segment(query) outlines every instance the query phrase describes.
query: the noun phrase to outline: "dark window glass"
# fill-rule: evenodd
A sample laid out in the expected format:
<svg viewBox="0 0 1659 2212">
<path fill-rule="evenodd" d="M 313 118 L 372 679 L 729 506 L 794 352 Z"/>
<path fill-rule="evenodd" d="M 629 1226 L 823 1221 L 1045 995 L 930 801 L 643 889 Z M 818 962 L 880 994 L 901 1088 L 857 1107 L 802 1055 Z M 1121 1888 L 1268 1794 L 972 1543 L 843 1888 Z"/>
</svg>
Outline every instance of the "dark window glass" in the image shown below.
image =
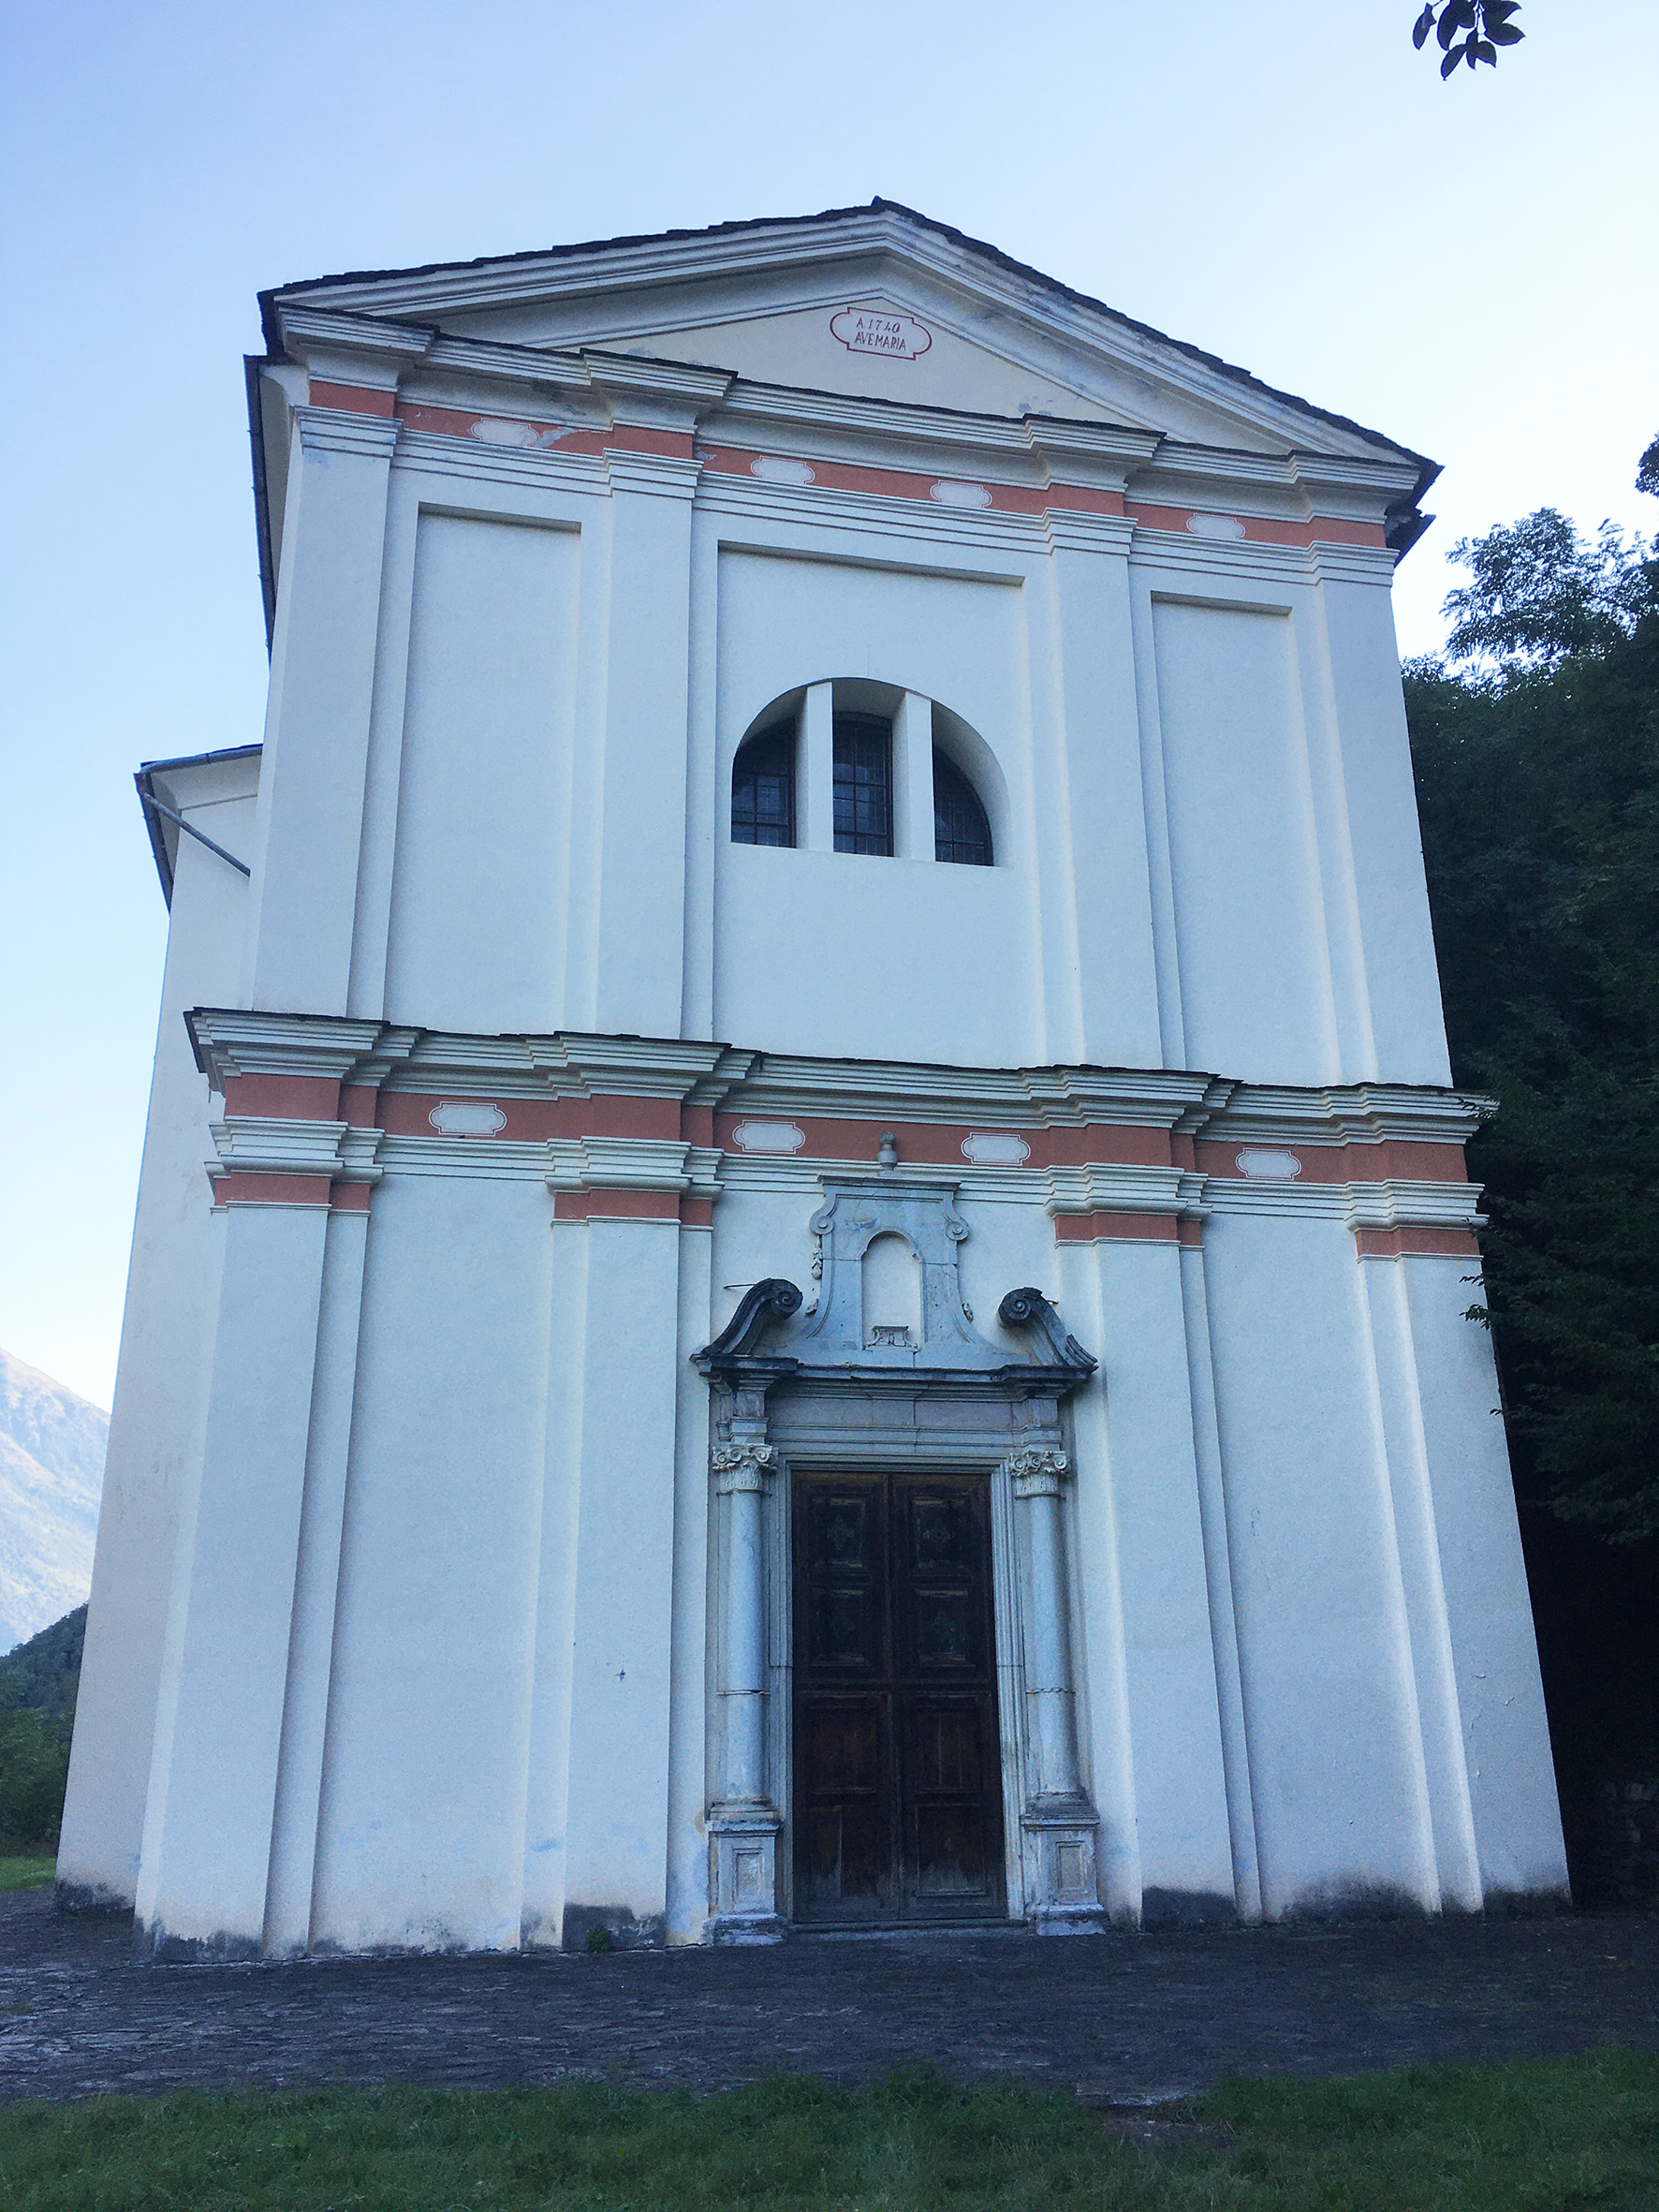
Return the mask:
<svg viewBox="0 0 1659 2212">
<path fill-rule="evenodd" d="M 835 851 L 891 856 L 892 847 L 890 789 L 891 724 L 885 719 L 862 715 L 838 714 L 833 718 L 833 835 Z"/>
<path fill-rule="evenodd" d="M 967 779 L 937 747 L 932 754 L 936 861 L 983 866 L 992 865 L 992 849 L 986 814 Z"/>
<path fill-rule="evenodd" d="M 748 741 L 739 751 L 733 768 L 731 837 L 733 842 L 788 848 L 795 846 L 795 768 L 796 732 L 793 725 L 787 725 Z"/>
</svg>

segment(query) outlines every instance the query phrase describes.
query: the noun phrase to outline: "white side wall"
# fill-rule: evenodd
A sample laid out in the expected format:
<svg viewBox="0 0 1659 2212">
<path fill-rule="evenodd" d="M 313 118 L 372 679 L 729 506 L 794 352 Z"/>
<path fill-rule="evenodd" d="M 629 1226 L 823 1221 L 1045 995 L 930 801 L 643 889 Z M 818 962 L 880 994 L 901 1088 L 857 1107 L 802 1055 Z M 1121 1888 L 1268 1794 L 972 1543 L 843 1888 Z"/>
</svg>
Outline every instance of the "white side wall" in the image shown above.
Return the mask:
<svg viewBox="0 0 1659 2212">
<path fill-rule="evenodd" d="M 203 1417 L 211 1335 L 208 1183 L 210 1097 L 196 1064 L 183 1015 L 195 1004 L 238 1002 L 249 892 L 247 880 L 192 839 L 180 834 L 155 1058 L 143 1154 L 58 1876 L 73 1891 L 130 1905 L 135 1895 L 181 1496 Z M 162 796 L 228 850 L 245 858 L 252 848 L 258 761 L 247 759 L 173 773 Z"/>
</svg>

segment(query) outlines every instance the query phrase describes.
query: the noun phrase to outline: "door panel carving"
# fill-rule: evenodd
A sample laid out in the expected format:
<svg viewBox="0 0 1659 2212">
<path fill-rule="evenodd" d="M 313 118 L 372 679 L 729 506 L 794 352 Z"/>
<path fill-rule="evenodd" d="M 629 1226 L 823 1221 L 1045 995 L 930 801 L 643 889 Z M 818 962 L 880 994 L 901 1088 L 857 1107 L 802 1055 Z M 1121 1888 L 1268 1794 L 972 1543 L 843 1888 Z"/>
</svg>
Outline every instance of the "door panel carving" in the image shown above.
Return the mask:
<svg viewBox="0 0 1659 2212">
<path fill-rule="evenodd" d="M 796 1481 L 795 1790 L 797 1914 L 802 1921 L 846 1924 L 1002 1916 L 1005 1910 L 1000 1752 L 995 1695 L 988 1485 L 983 1479 L 874 1474 Z"/>
</svg>

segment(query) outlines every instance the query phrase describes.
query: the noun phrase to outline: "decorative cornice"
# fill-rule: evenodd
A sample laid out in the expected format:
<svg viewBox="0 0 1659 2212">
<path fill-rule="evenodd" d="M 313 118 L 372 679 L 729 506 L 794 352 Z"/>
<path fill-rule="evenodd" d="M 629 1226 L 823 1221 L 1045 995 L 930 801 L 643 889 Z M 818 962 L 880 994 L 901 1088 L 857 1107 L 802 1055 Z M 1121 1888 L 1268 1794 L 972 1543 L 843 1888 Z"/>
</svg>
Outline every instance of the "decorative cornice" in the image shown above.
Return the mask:
<svg viewBox="0 0 1659 2212">
<path fill-rule="evenodd" d="M 763 273 L 774 279 L 774 309 L 866 293 L 872 286 L 919 278 L 928 288 L 927 319 L 981 346 L 998 316 L 1027 338 L 1014 358 L 1036 367 L 1051 349 L 1165 384 L 1187 398 L 1295 442 L 1306 436 L 1310 418 L 1320 418 L 1333 446 L 1387 455 L 1387 441 L 1265 385 L 1191 346 L 1154 332 L 906 210 L 882 204 L 817 217 L 722 227 L 699 234 L 680 232 L 475 262 L 331 279 L 274 297 L 279 316 L 310 300 L 346 313 L 367 309 L 422 318 L 532 303 L 581 302 L 591 321 L 593 303 L 609 293 L 629 294 L 629 327 L 636 332 L 686 328 L 686 286 L 730 289 Z M 709 311 L 715 320 L 730 319 L 732 301 L 712 297 Z M 785 295 L 776 283 L 794 279 Z"/>
<path fill-rule="evenodd" d="M 1418 1086 L 1361 1084 L 1304 1089 L 1259 1084 L 1237 1084 L 1205 1119 L 1201 1133 L 1206 1140 L 1252 1143 L 1341 1144 L 1395 1140 L 1465 1144 L 1497 1110 L 1497 1101 L 1484 1095 Z"/>
<path fill-rule="evenodd" d="M 1481 1185 L 1412 1179 L 1388 1179 L 1375 1182 L 1352 1182 L 1343 1187 L 1345 1218 L 1350 1229 L 1395 1229 L 1408 1226 L 1445 1227 L 1475 1231 L 1487 1219 L 1477 1209 Z"/>
<path fill-rule="evenodd" d="M 330 1017 L 277 1014 L 222 1009 L 197 1009 L 185 1018 L 198 1065 L 213 1088 L 222 1091 L 227 1081 L 241 1075 L 265 1073 L 345 1078 L 372 1055 L 389 1059 L 389 1041 L 399 1037 L 412 1039 L 417 1032 L 394 1030 L 383 1023 Z M 372 1080 L 354 1074 L 354 1081 Z"/>
<path fill-rule="evenodd" d="M 1049 1167 L 1045 1175 L 1048 1191 L 1044 1207 L 1050 1217 L 1100 1213 L 1166 1215 L 1197 1219 L 1207 1211 L 1204 1199 L 1209 1177 L 1189 1169 L 1123 1164 L 1094 1165 Z"/>
<path fill-rule="evenodd" d="M 341 409 L 306 405 L 293 407 L 292 413 L 304 450 L 345 454 L 389 462 L 402 435 L 402 425 L 392 417 L 353 413 Z"/>
<path fill-rule="evenodd" d="M 686 1171 L 688 1144 L 658 1140 L 589 1135 L 574 1140 L 551 1140 L 548 1144 L 547 1184 L 556 1191 L 623 1189 L 677 1192 L 690 1190 L 693 1182 Z"/>
<path fill-rule="evenodd" d="M 293 359 L 304 361 L 315 375 L 344 375 L 342 379 L 375 388 L 395 388 L 401 368 L 428 355 L 435 334 L 430 327 L 401 324 L 371 317 L 296 305 L 278 308 L 279 324 L 285 347 Z"/>
<path fill-rule="evenodd" d="M 1138 528 L 1132 518 L 1088 512 L 1075 509 L 1051 508 L 1045 509 L 1041 520 L 1048 552 L 1075 551 L 1127 558 Z"/>
<path fill-rule="evenodd" d="M 650 453 L 607 447 L 604 456 L 605 477 L 610 493 L 627 493 L 691 501 L 696 494 L 703 463 L 696 456 Z"/>
</svg>

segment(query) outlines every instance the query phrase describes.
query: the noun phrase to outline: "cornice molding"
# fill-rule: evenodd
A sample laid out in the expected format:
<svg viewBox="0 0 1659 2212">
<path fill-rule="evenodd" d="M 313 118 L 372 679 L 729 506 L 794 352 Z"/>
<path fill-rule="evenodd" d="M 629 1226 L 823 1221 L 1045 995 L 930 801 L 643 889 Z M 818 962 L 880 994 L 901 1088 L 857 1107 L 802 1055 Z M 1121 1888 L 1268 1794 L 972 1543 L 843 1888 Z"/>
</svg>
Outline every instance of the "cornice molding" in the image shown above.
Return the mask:
<svg viewBox="0 0 1659 2212">
<path fill-rule="evenodd" d="M 378 1183 L 384 1172 L 376 1160 L 385 1134 L 374 1128 L 355 1128 L 345 1123 L 287 1117 L 228 1115 L 208 1125 L 216 1156 L 208 1165 L 211 1176 L 229 1172 L 296 1174 L 362 1184 Z"/>
<path fill-rule="evenodd" d="M 401 1037 L 413 1038 L 417 1032 L 395 1030 L 384 1023 L 328 1017 L 280 1014 L 222 1009 L 196 1009 L 184 1017 L 198 1066 L 214 1090 L 222 1092 L 228 1080 L 249 1074 L 286 1074 L 363 1082 L 374 1080 L 353 1072 L 373 1057 L 389 1064 L 396 1054 L 389 1040 Z"/>
<path fill-rule="evenodd" d="M 292 417 L 305 450 L 345 454 L 390 462 L 399 441 L 403 427 L 394 418 L 353 413 L 331 407 L 318 407 L 308 404 L 292 407 Z"/>
<path fill-rule="evenodd" d="M 380 309 L 394 317 L 425 317 L 660 288 L 785 272 L 809 284 L 819 269 L 835 294 L 909 277 L 932 282 L 948 295 L 929 310 L 929 320 L 947 319 L 970 342 L 988 309 L 1038 337 L 1108 368 L 1160 380 L 1188 399 L 1280 434 L 1289 445 L 1321 411 L 1097 303 L 1062 289 L 1040 288 L 1031 274 L 904 213 L 876 206 L 837 214 L 832 222 L 810 218 L 688 236 L 683 233 L 483 263 L 343 278 L 274 301 L 280 316 L 320 292 L 336 314 Z M 1333 438 L 1377 448 L 1387 444 L 1377 434 L 1332 421 Z M 686 319 L 679 302 L 675 312 L 653 318 L 666 330 Z M 780 290 L 772 311 L 785 313 L 800 302 Z"/>
<path fill-rule="evenodd" d="M 215 1090 L 242 1074 L 325 1076 L 338 1083 L 428 1095 L 550 1100 L 617 1096 L 662 1099 L 742 1116 L 1060 1129 L 1103 1125 L 1152 1129 L 1234 1145 L 1344 1146 L 1394 1141 L 1462 1145 L 1496 1109 L 1490 1098 L 1449 1089 L 1380 1084 L 1298 1087 L 1246 1084 L 1199 1071 L 1050 1066 L 995 1069 L 771 1054 L 709 1041 L 568 1032 L 518 1036 L 472 1036 L 349 1018 L 198 1008 L 185 1017 L 199 1066 Z M 1089 1202 L 1103 1210 L 1123 1210 L 1097 1194 Z"/>
<path fill-rule="evenodd" d="M 426 357 L 436 335 L 431 327 L 405 325 L 374 317 L 296 305 L 278 307 L 279 327 L 286 351 L 318 374 L 324 362 L 330 367 L 350 362 L 353 381 L 384 388 L 389 376 L 394 386 L 399 367 Z"/>
<path fill-rule="evenodd" d="M 606 480 L 609 492 L 691 500 L 696 496 L 704 464 L 696 456 L 657 454 L 619 448 L 607 448 L 603 456 Z"/>
<path fill-rule="evenodd" d="M 1198 496 L 1249 512 L 1305 520 L 1317 513 L 1378 524 L 1417 481 L 1409 464 L 1298 449 L 1269 455 L 1247 449 L 1184 445 L 1160 433 L 1105 420 L 1028 413 L 1007 418 L 747 380 L 734 372 L 594 347 L 542 348 L 446 334 L 357 315 L 284 309 L 281 325 L 297 358 L 331 381 L 485 413 L 516 406 L 575 408 L 588 429 L 621 424 L 694 432 L 710 440 L 935 473 L 963 465 L 951 456 L 973 453 L 978 472 L 992 454 L 1003 458 L 1000 480 L 1030 486 L 1083 486 L 1178 503 Z M 499 474 L 500 457 L 492 455 L 477 473 Z"/>
<path fill-rule="evenodd" d="M 1197 1219 L 1208 1210 L 1204 1201 L 1209 1177 L 1189 1169 L 1117 1164 L 1050 1168 L 1045 1171 L 1045 1211 L 1052 1217 L 1099 1213 L 1174 1216 Z"/>
<path fill-rule="evenodd" d="M 1126 560 L 1131 551 L 1138 525 L 1131 517 L 1098 514 L 1078 509 L 1050 508 L 1038 518 L 1048 552 L 1080 552 L 1107 554 Z"/>
</svg>

